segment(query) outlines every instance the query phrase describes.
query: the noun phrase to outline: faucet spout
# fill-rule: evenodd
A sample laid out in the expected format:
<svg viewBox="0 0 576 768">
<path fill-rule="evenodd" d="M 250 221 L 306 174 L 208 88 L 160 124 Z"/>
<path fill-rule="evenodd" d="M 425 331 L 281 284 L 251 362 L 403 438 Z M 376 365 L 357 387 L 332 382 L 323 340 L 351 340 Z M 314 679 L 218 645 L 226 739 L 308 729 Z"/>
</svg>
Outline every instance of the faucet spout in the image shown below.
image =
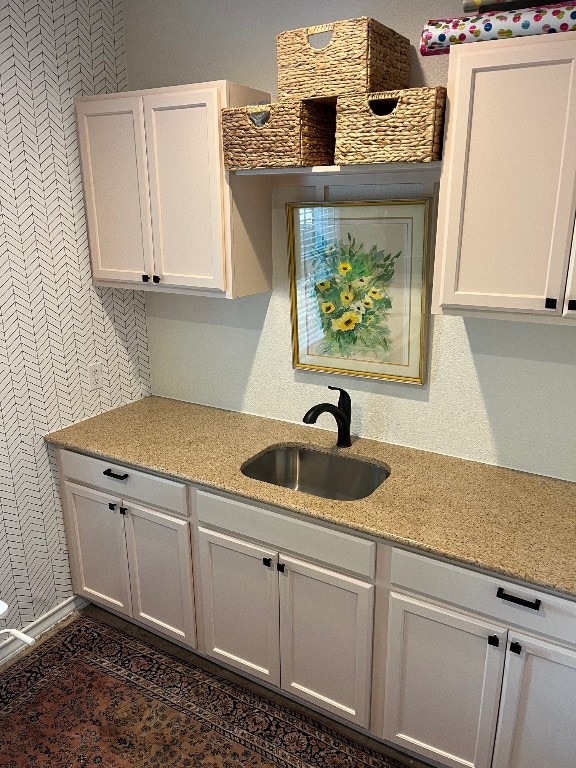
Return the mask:
<svg viewBox="0 0 576 768">
<path fill-rule="evenodd" d="M 303 418 L 303 423 L 312 424 L 316 423 L 318 416 L 322 413 L 327 412 L 333 415 L 337 423 L 338 431 L 337 447 L 351 447 L 350 428 L 350 416 L 341 408 L 330 403 L 320 403 L 309 409 Z"/>
</svg>

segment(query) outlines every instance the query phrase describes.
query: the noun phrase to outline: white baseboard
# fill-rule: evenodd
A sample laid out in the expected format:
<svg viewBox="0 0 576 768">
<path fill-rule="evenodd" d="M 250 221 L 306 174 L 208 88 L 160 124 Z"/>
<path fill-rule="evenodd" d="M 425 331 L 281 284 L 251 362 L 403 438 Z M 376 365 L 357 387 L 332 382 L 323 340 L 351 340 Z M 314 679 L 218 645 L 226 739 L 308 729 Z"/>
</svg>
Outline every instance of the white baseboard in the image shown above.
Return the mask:
<svg viewBox="0 0 576 768">
<path fill-rule="evenodd" d="M 85 606 L 89 603 L 83 598 L 74 595 L 50 610 L 42 616 L 21 630 L 33 638 L 37 638 L 52 627 L 64 619 L 68 614 Z M 10 638 L 0 645 L 0 665 L 12 658 L 17 654 L 29 646 L 14 638 Z"/>
</svg>

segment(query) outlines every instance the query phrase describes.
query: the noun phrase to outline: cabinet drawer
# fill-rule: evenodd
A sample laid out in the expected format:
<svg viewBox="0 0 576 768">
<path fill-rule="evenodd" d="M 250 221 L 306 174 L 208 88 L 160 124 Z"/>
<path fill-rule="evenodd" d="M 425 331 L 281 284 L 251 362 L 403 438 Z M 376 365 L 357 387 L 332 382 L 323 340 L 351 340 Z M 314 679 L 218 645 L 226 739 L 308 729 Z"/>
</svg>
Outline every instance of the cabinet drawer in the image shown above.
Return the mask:
<svg viewBox="0 0 576 768">
<path fill-rule="evenodd" d="M 506 624 L 524 628 L 576 644 L 576 604 L 571 601 L 511 583 L 503 579 L 482 574 L 401 550 L 393 549 L 391 567 L 391 581 L 394 586 L 434 598 L 442 602 L 460 606 L 468 611 L 483 614 Z M 533 608 L 509 601 L 517 598 L 532 604 Z M 504 592 L 503 597 L 497 597 L 501 588 Z M 539 599 L 539 608 L 535 609 Z"/>
<path fill-rule="evenodd" d="M 199 522 L 207 524 L 269 544 L 281 551 L 293 552 L 372 579 L 375 571 L 375 543 L 362 538 L 352 536 L 301 520 L 296 520 L 280 513 L 269 511 L 200 491 L 196 491 L 196 497 Z"/>
<path fill-rule="evenodd" d="M 151 475 L 107 461 L 68 451 L 60 451 L 64 478 L 88 485 L 107 491 L 117 496 L 138 499 L 150 505 L 175 512 L 182 515 L 187 515 L 186 488 L 184 484 Z M 115 474 L 124 479 L 111 478 L 103 473 L 109 469 Z"/>
</svg>

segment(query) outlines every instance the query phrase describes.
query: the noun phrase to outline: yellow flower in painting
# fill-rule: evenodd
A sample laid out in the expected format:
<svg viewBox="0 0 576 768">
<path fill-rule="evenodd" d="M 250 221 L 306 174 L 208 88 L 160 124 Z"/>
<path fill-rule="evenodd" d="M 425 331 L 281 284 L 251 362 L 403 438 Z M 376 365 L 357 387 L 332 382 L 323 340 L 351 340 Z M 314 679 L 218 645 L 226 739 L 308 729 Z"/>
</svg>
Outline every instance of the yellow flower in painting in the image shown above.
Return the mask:
<svg viewBox="0 0 576 768">
<path fill-rule="evenodd" d="M 367 295 L 372 299 L 377 300 L 383 299 L 384 295 L 382 292 L 375 288 L 371 288 Z"/>
<path fill-rule="evenodd" d="M 321 304 L 321 308 L 324 314 L 329 314 L 335 311 L 336 307 L 335 306 L 332 302 L 325 302 Z"/>
<path fill-rule="evenodd" d="M 322 280 L 316 284 L 316 287 L 319 291 L 324 292 L 329 288 L 331 284 L 329 280 Z"/>
<path fill-rule="evenodd" d="M 366 288 L 369 283 L 369 278 L 365 277 L 360 277 L 358 278 L 352 282 L 352 286 L 357 289 Z"/>
<path fill-rule="evenodd" d="M 353 301 L 354 297 L 354 292 L 350 290 L 346 291 L 342 291 L 340 294 L 340 298 L 343 305 L 349 304 Z"/>
<path fill-rule="evenodd" d="M 368 309 L 372 307 L 373 305 L 373 299 L 368 295 L 366 295 L 362 300 L 361 302 L 364 308 Z"/>
<path fill-rule="evenodd" d="M 353 330 L 356 325 L 362 321 L 361 315 L 351 311 L 349 311 L 344 313 L 341 317 L 332 321 L 332 328 L 335 330 L 348 331 Z"/>
<path fill-rule="evenodd" d="M 338 270 L 341 275 L 345 275 L 351 271 L 352 267 L 350 263 L 348 262 L 341 262 L 338 266 Z"/>
</svg>

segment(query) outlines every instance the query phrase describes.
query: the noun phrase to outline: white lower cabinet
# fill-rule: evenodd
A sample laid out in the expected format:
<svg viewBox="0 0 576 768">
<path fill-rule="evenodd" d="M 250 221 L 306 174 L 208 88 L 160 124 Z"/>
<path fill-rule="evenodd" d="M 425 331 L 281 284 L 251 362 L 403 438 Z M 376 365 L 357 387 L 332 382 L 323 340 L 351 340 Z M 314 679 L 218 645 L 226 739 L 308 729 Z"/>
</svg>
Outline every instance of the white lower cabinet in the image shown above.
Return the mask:
<svg viewBox="0 0 576 768">
<path fill-rule="evenodd" d="M 213 656 L 274 685 L 280 685 L 279 629 L 278 624 L 278 581 L 276 568 L 277 554 L 268 548 L 247 543 L 223 534 L 199 528 L 198 535 L 201 568 L 200 581 L 202 588 L 203 620 L 206 650 Z"/>
<path fill-rule="evenodd" d="M 493 764 L 493 768 L 541 768 L 547 766 L 558 768 L 572 768 L 576 763 L 576 652 L 561 646 L 515 632 L 510 632 L 502 692 L 501 707 Z"/>
<path fill-rule="evenodd" d="M 398 745 L 451 767 L 489 768 L 492 756 L 504 659 L 506 629 L 399 594 L 391 593 L 385 697 L 384 738 Z"/>
<path fill-rule="evenodd" d="M 198 489 L 194 490 L 194 537 L 190 539 L 189 492 L 184 484 L 72 452 L 59 451 L 66 526 L 74 592 L 190 647 L 197 647 L 191 542 L 197 557 L 195 577 L 199 651 L 371 732 L 401 749 L 448 768 L 569 768 L 576 766 L 576 604 L 565 599 L 381 543 L 376 570 L 376 542 L 294 516 Z M 375 594 L 378 585 L 376 646 L 387 659 L 372 666 Z"/>
<path fill-rule="evenodd" d="M 361 725 L 368 726 L 372 642 L 374 586 L 348 576 L 280 554 L 280 567 L 285 566 L 279 575 L 280 603 L 281 688 Z"/>
<path fill-rule="evenodd" d="M 382 737 L 395 745 L 452 768 L 573 768 L 576 764 L 576 652 L 562 643 L 575 643 L 576 606 L 568 601 L 502 582 L 494 578 L 406 552 L 393 550 L 388 610 L 388 629 Z M 541 639 L 516 628 L 521 625 L 554 637 Z M 422 592 L 434 599 L 463 605 L 464 610 L 429 601 Z M 415 590 L 420 594 L 408 594 L 399 590 Z M 492 609 L 495 619 L 485 616 Z"/>
<path fill-rule="evenodd" d="M 82 486 L 72 482 L 65 482 L 66 509 L 72 577 L 75 592 L 98 604 L 130 617 L 169 637 L 191 646 L 195 646 L 195 630 L 189 522 L 157 510 L 126 501 L 121 497 Z"/>
<path fill-rule="evenodd" d="M 78 594 L 128 616 L 132 616 L 132 606 L 129 569 L 126 548 L 123 516 L 120 511 L 122 501 L 107 494 L 66 482 L 64 486 L 66 497 L 69 526 L 73 539 L 68 541 L 71 562 L 74 591 Z"/>
<path fill-rule="evenodd" d="M 374 586 L 363 581 L 287 555 L 270 546 L 250 543 L 200 526 L 198 536 L 201 569 L 199 583 L 203 617 L 205 651 L 212 656 L 361 726 L 368 727 L 369 713 Z"/>
</svg>

